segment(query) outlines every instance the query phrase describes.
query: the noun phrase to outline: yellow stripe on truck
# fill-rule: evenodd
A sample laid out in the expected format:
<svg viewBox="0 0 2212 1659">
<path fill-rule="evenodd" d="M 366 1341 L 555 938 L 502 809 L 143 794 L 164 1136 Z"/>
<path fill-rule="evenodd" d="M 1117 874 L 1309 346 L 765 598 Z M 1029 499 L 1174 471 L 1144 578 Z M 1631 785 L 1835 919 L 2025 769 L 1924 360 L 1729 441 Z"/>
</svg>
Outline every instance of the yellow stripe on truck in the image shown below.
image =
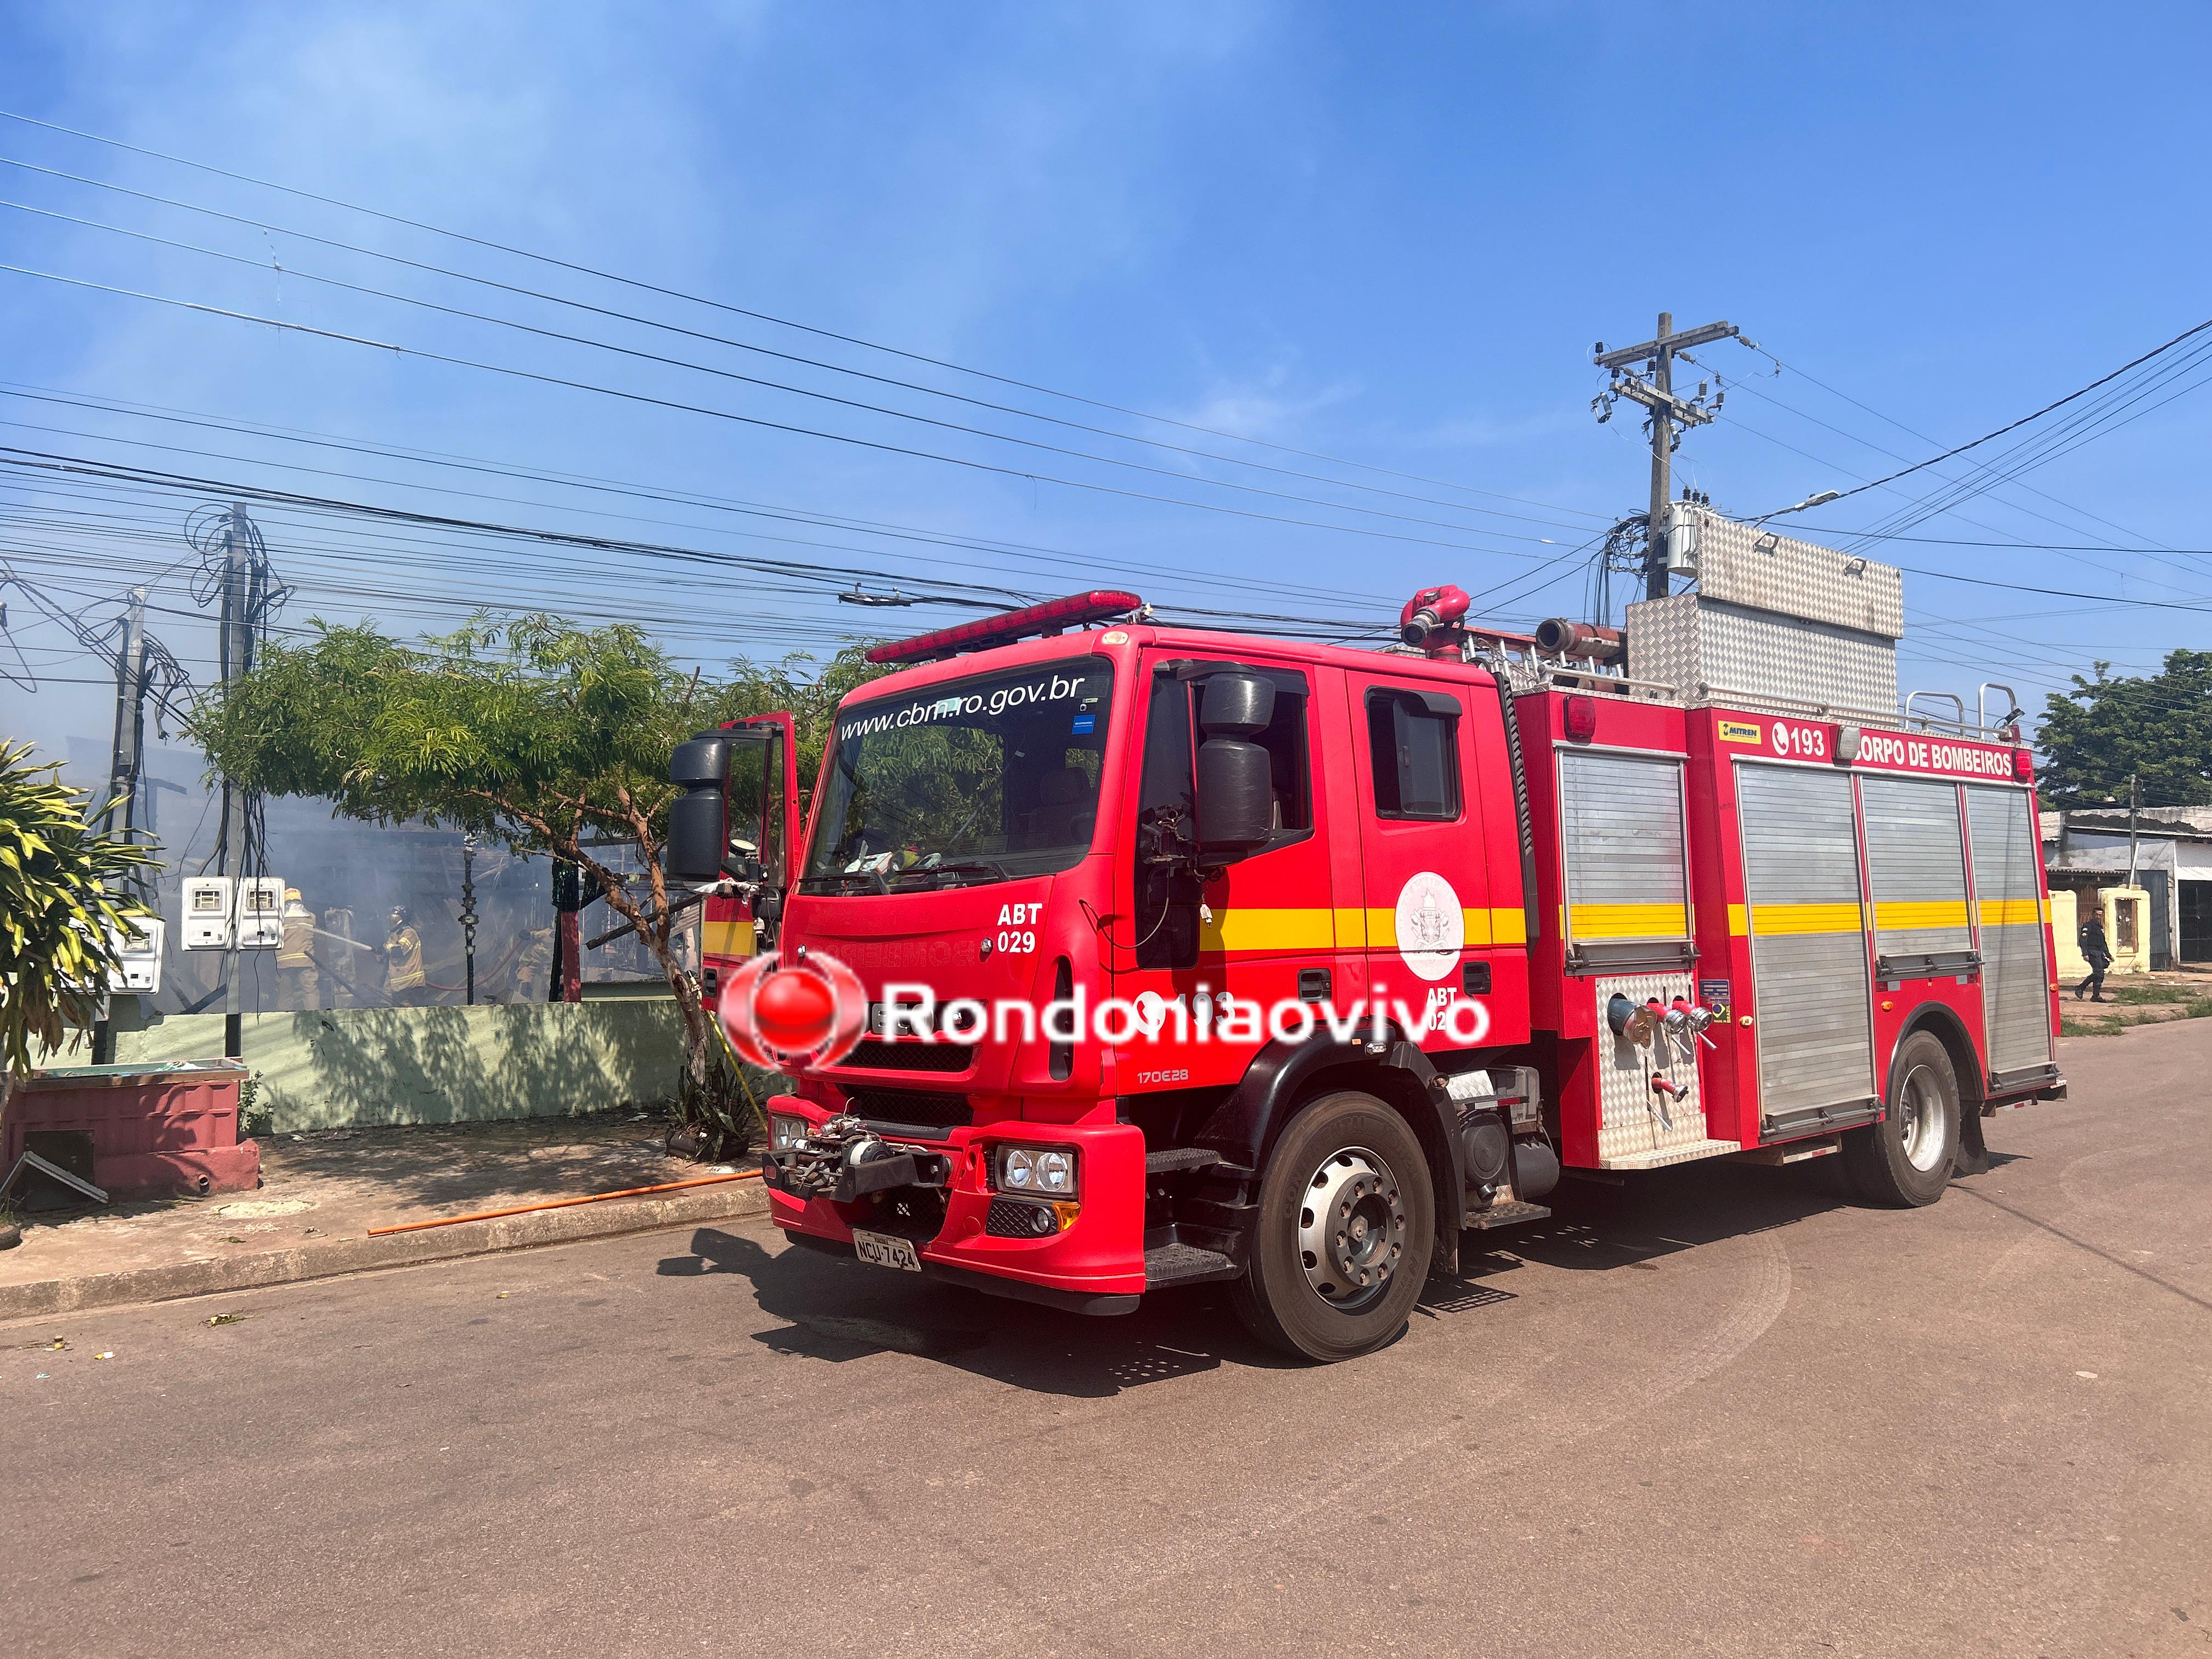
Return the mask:
<svg viewBox="0 0 2212 1659">
<path fill-rule="evenodd" d="M 1886 931 L 1898 931 L 1966 927 L 1967 908 L 1965 900 L 1954 901 L 1879 901 L 1875 906 L 1877 928 Z"/>
<path fill-rule="evenodd" d="M 1750 919 L 1753 933 L 1765 936 L 1828 934 L 1863 932 L 1863 914 L 1857 903 L 1778 903 L 1752 905 Z"/>
<path fill-rule="evenodd" d="M 1655 904 L 1576 904 L 1569 907 L 1570 933 L 1576 940 L 1632 939 L 1685 937 L 1690 932 L 1686 908 L 1678 903 Z"/>
<path fill-rule="evenodd" d="M 1368 948 L 1396 949 L 1395 909 L 1378 908 L 1297 908 L 1248 907 L 1214 910 L 1212 920 L 1201 925 L 1200 945 L 1201 951 L 1231 954 Z M 1462 910 L 1464 944 L 1469 946 L 1525 944 L 1525 915 L 1518 907 Z"/>
<path fill-rule="evenodd" d="M 1332 949 L 1335 942 L 1334 912 L 1327 908 L 1245 908 L 1214 910 L 1212 921 L 1201 923 L 1200 948 L 1203 952 L 1285 951 Z"/>
<path fill-rule="evenodd" d="M 2033 898 L 2021 899 L 1988 899 L 1978 901 L 1979 924 L 1984 927 L 2022 925 L 2039 925 L 2045 920 L 2039 900 Z"/>
<path fill-rule="evenodd" d="M 701 950 L 703 956 L 724 957 L 748 957 L 755 954 L 754 924 L 746 919 L 724 921 L 703 921 L 701 929 Z"/>
</svg>

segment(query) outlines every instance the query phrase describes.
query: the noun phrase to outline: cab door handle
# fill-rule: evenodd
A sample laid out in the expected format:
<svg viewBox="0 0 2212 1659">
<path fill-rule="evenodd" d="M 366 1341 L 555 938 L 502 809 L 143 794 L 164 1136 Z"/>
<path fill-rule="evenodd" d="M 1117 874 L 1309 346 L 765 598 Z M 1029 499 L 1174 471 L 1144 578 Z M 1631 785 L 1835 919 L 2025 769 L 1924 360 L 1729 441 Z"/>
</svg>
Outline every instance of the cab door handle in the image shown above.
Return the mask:
<svg viewBox="0 0 2212 1659">
<path fill-rule="evenodd" d="M 1333 979 L 1331 971 L 1325 969 L 1309 969 L 1300 970 L 1297 983 L 1299 1000 L 1304 1002 L 1315 1003 L 1327 1001 L 1332 994 Z"/>
</svg>

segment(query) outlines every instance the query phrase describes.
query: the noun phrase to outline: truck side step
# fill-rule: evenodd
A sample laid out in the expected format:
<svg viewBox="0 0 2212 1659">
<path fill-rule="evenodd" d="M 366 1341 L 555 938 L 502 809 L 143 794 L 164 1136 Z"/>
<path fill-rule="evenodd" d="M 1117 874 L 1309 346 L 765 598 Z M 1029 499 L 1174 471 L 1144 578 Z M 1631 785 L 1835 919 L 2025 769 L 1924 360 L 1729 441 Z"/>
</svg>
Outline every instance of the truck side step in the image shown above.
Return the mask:
<svg viewBox="0 0 2212 1659">
<path fill-rule="evenodd" d="M 1146 1171 L 1147 1175 L 1188 1171 L 1210 1167 L 1224 1161 L 1218 1152 L 1195 1147 L 1171 1148 L 1147 1152 L 1146 1160 Z"/>
<path fill-rule="evenodd" d="M 1601 1158 L 1600 1168 L 1609 1170 L 1649 1170 L 1737 1152 L 1741 1149 L 1740 1141 L 1711 1139 Z"/>
<path fill-rule="evenodd" d="M 1786 1142 L 1749 1149 L 1730 1155 L 1729 1161 L 1775 1166 L 1790 1165 L 1840 1152 L 1839 1140 L 1834 1137 Z"/>
<path fill-rule="evenodd" d="M 1518 1200 L 1508 1200 L 1492 1204 L 1486 1209 L 1468 1212 L 1462 1220 L 1463 1230 L 1487 1230 L 1538 1221 L 1549 1218 L 1553 1212 L 1547 1206 Z"/>
<path fill-rule="evenodd" d="M 1145 1259 L 1147 1291 L 1177 1285 L 1215 1282 L 1234 1278 L 1241 1270 L 1229 1256 L 1182 1243 L 1170 1243 L 1147 1249 Z"/>
</svg>

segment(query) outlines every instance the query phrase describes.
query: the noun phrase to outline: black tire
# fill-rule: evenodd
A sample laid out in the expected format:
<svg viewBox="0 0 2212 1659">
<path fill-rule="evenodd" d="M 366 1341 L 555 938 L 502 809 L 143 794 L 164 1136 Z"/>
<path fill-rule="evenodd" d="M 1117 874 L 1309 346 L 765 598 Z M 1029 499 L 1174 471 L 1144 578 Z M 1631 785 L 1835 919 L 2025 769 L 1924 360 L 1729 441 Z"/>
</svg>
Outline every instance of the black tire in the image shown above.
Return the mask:
<svg viewBox="0 0 2212 1659">
<path fill-rule="evenodd" d="M 1402 1332 L 1421 1291 L 1434 1250 L 1434 1202 L 1427 1164 L 1413 1130 L 1389 1104 L 1362 1092 L 1340 1092 L 1317 1098 L 1297 1113 L 1278 1139 L 1263 1173 L 1245 1273 L 1231 1284 L 1232 1301 L 1247 1328 L 1263 1341 L 1291 1354 L 1326 1364 L 1354 1358 L 1383 1346 Z M 1310 1237 L 1338 1205 L 1346 1225 L 1340 1236 L 1320 1241 L 1328 1254 L 1309 1265 L 1301 1235 Z M 1327 1191 L 1336 1202 L 1317 1210 L 1308 1203 L 1310 1194 Z M 1316 1277 L 1329 1283 L 1340 1300 L 1323 1295 Z"/>
<path fill-rule="evenodd" d="M 1936 1202 L 1949 1183 L 1960 1144 L 1960 1092 L 1948 1048 L 1933 1033 L 1920 1030 L 1900 1044 L 1893 1060 L 1885 1121 L 1844 1134 L 1841 1161 L 1852 1189 L 1863 1202 L 1894 1207 L 1917 1207 Z"/>
</svg>

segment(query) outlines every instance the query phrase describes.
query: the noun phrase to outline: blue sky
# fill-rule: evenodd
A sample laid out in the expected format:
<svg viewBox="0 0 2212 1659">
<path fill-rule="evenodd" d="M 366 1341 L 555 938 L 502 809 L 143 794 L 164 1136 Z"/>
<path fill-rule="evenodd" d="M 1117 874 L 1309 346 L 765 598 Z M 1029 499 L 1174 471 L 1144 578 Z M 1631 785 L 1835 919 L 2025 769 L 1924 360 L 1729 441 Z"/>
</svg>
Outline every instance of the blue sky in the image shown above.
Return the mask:
<svg viewBox="0 0 2212 1659">
<path fill-rule="evenodd" d="M 0 28 L 0 106 L 1038 386 L 1442 483 L 1352 471 L 1006 386 L 548 268 L 50 132 L 0 121 L 0 155 L 242 215 L 258 229 L 0 166 L 0 198 L 232 252 L 252 268 L 0 208 L 0 260 L 1006 468 L 1348 526 L 1333 531 L 1133 499 L 549 386 L 0 271 L 7 382 L 908 527 L 890 538 L 579 493 L 8 398 L 6 419 L 226 452 L 220 460 L 4 426 L 0 442 L 460 514 L 1046 592 L 1121 580 L 1164 601 L 1326 617 L 1376 614 L 1429 581 L 1524 587 L 1646 493 L 1635 422 L 1593 422 L 1590 343 L 1641 339 L 1663 307 L 1683 325 L 1727 317 L 1785 365 L 1730 344 L 1700 353 L 1731 385 L 1722 421 L 1685 441 L 1678 476 L 1747 514 L 1875 476 L 1911 461 L 2021 415 L 2208 317 L 2202 65 L 2212 28 L 2201 8 L 1516 4 L 1382 8 L 1187 3 L 1103 6 L 16 6 Z M 367 614 L 410 632 L 484 601 L 636 613 L 692 661 L 778 654 L 877 620 L 827 599 L 619 557 L 407 544 L 263 514 L 277 568 L 301 585 L 284 620 Z M 2207 394 L 2193 392 L 2027 476 L 1911 531 L 1923 537 L 2203 549 Z M 2097 657 L 2133 670 L 2208 638 L 2204 613 L 2071 601 L 1909 575 L 1908 682 L 1966 690 L 1986 677 L 2036 693 Z M 1255 472 L 573 313 L 302 241 L 301 230 L 571 295 L 764 347 L 1397 494 Z M 1907 565 L 2131 600 L 2212 594 L 2212 558 L 1890 544 L 1875 554 Z M 316 286 L 302 270 L 1167 470 L 1168 477 L 1056 455 Z M 9 629 L 45 679 L 35 696 L 0 683 L 7 729 L 50 743 L 106 730 L 100 671 L 15 600 Z M 70 538 L 49 518 L 8 533 L 19 568 L 96 622 L 131 576 L 184 553 Z M 1580 555 L 1504 608 L 1520 618 L 1586 608 Z M 1864 528 L 1905 499 L 1875 492 L 1802 521 L 1824 532 Z M 925 549 L 908 530 L 1056 550 L 1065 560 Z M 162 613 L 155 630 L 200 665 L 213 653 L 204 622 Z M 130 507 L 157 538 L 185 503 Z M 528 505 L 428 494 L 434 483 L 526 498 Z M 880 612 L 900 632 L 963 612 Z M 310 479 L 285 459 L 391 479 Z M 191 611 L 183 574 L 170 575 L 155 604 Z"/>
</svg>

